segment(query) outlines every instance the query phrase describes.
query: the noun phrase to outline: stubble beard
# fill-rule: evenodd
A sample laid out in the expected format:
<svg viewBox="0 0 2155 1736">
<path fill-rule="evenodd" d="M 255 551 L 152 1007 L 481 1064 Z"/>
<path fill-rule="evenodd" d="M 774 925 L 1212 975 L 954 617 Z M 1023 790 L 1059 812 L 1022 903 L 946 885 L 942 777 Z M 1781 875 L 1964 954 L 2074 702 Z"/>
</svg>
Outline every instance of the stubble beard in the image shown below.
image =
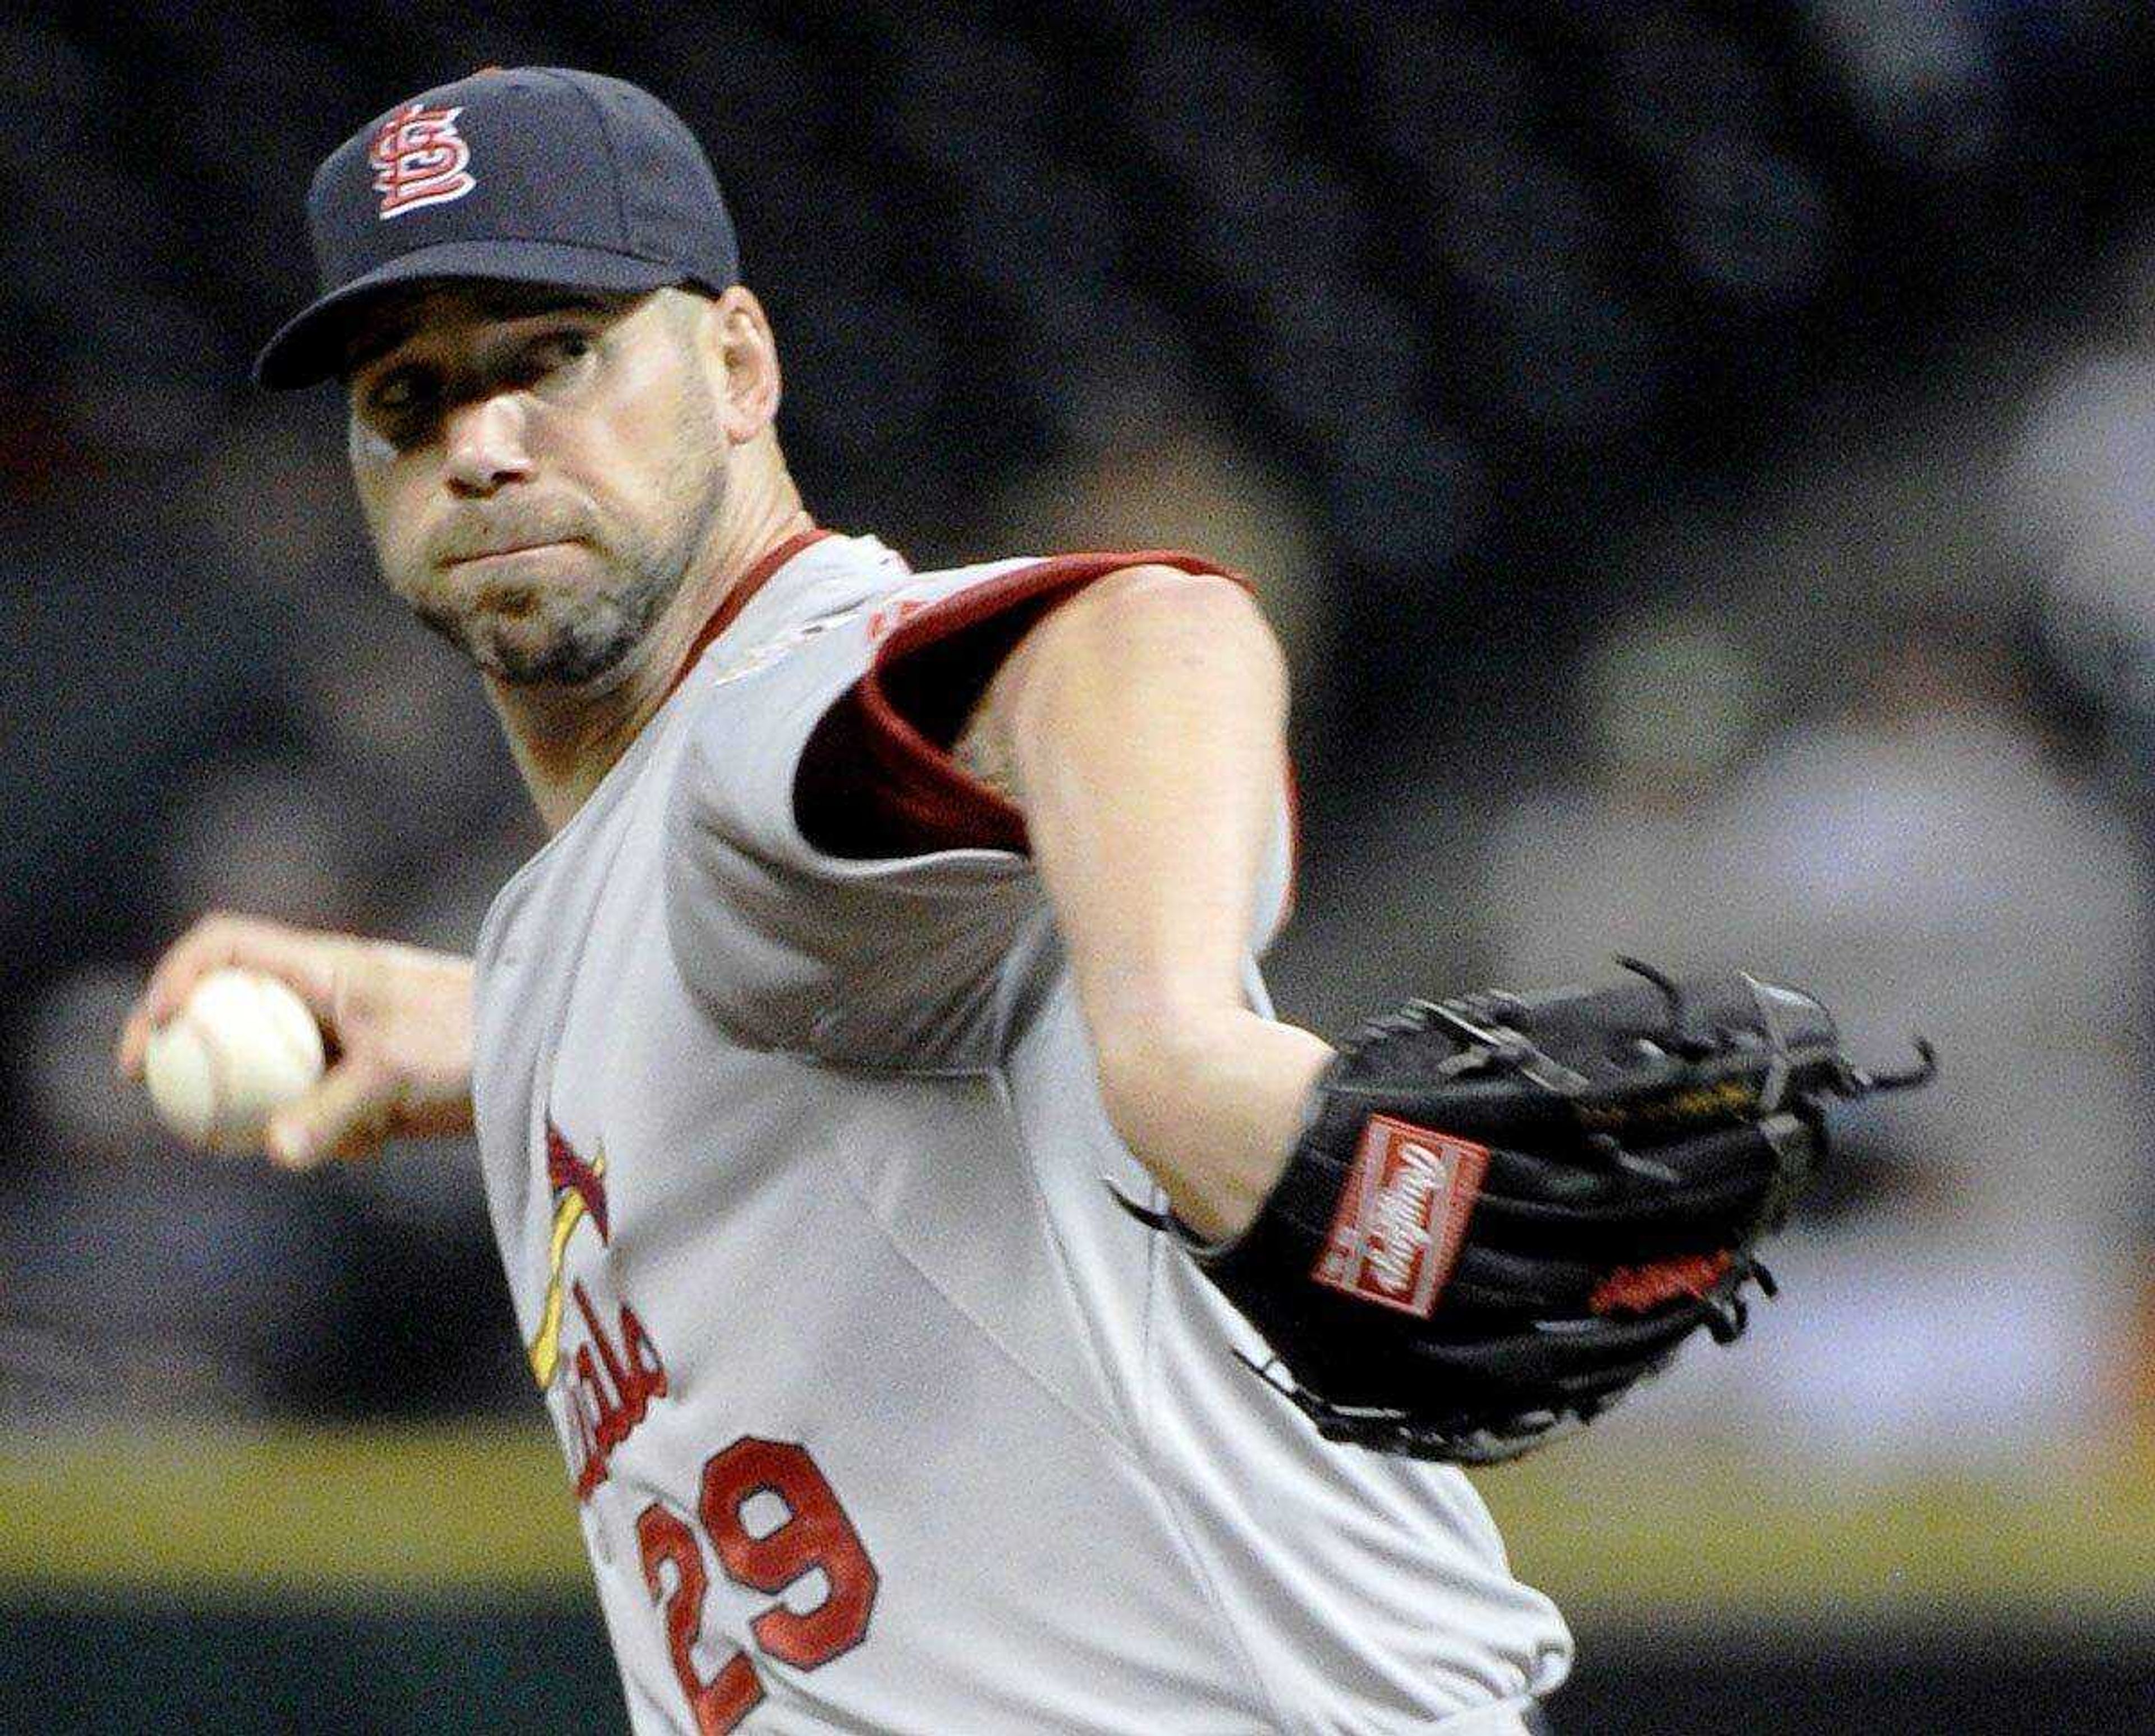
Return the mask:
<svg viewBox="0 0 2155 1736">
<path fill-rule="evenodd" d="M 682 587 L 693 550 L 592 550 L 593 559 L 602 564 L 609 581 L 600 590 L 537 584 L 507 590 L 494 605 L 417 603 L 417 620 L 457 649 L 479 671 L 509 687 L 587 687 L 620 667 L 645 638 Z M 509 597 L 519 605 L 514 615 L 505 615 L 501 603 Z"/>
<path fill-rule="evenodd" d="M 725 501 L 725 470 L 716 459 L 718 434 L 713 406 L 699 397 L 684 410 L 677 450 L 680 457 L 667 497 L 684 503 L 663 540 L 634 539 L 614 547 L 589 546 L 610 581 L 591 587 L 538 584 L 519 589 L 520 612 L 510 619 L 497 608 L 414 600 L 415 615 L 485 674 L 505 686 L 521 688 L 592 688 L 622 669 L 679 594 L 702 555 Z"/>
</svg>

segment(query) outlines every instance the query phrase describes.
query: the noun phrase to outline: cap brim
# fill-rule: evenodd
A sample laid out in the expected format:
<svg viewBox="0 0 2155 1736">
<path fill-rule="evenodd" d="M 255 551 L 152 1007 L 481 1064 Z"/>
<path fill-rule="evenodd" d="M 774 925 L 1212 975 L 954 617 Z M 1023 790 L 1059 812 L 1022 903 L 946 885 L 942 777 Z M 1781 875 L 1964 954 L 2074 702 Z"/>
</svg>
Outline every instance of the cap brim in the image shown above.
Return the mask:
<svg viewBox="0 0 2155 1736">
<path fill-rule="evenodd" d="M 253 379 L 264 389 L 284 390 L 314 385 L 342 373 L 346 338 L 353 322 L 382 292 L 424 280 L 473 281 L 493 280 L 615 293 L 650 290 L 685 281 L 678 266 L 600 248 L 550 242 L 491 239 L 447 243 L 405 253 L 318 299 L 284 324 L 261 350 L 253 365 Z"/>
</svg>

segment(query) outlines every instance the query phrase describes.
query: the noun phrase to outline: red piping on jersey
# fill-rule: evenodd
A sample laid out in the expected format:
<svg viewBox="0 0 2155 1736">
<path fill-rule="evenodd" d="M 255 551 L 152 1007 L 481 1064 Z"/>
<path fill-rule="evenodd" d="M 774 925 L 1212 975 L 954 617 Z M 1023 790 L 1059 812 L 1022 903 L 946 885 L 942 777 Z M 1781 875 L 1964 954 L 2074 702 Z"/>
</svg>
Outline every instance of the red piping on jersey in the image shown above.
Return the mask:
<svg viewBox="0 0 2155 1736">
<path fill-rule="evenodd" d="M 699 631 L 661 698 L 670 697 L 712 644 L 736 620 L 765 584 L 795 556 L 813 544 L 836 534 L 832 530 L 813 525 L 786 539 L 769 549 L 745 571 Z"/>
<path fill-rule="evenodd" d="M 1140 565 L 1167 565 L 1195 575 L 1221 576 L 1252 590 L 1245 576 L 1202 557 L 1179 550 L 1069 553 L 1021 567 L 904 616 L 877 648 L 856 690 L 867 729 L 866 741 L 881 774 L 878 797 L 921 850 L 986 846 L 1023 854 L 1028 846 L 1023 816 L 1015 804 L 958 765 L 945 744 L 931 741 L 891 698 L 887 680 L 900 660 L 1025 605 L 1039 605 L 1027 626 L 1085 585 L 1111 573 Z M 1290 830 L 1289 908 L 1292 902 L 1296 804 L 1291 765 L 1287 769 Z M 994 670 L 981 677 L 982 692 Z"/>
</svg>

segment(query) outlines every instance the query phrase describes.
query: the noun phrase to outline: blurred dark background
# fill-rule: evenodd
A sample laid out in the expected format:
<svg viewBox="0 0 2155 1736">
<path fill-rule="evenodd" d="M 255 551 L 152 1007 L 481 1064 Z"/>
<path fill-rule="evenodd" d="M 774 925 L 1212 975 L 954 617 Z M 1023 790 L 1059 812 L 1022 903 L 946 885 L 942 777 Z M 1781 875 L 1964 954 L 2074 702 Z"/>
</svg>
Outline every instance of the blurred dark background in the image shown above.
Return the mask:
<svg viewBox="0 0 2155 1736">
<path fill-rule="evenodd" d="M 576 64 L 645 83 L 680 110 L 713 156 L 786 366 L 784 446 L 821 521 L 882 536 L 922 567 L 1064 546 L 1195 546 L 1252 573 L 1297 663 L 1306 860 L 1301 917 L 1272 964 L 1283 1010 L 1327 1032 L 1400 994 L 1576 978 L 1632 950 L 1680 967 L 1728 956 L 1818 985 L 1882 1060 L 1920 1024 L 1948 1056 L 1947 1088 L 1844 1129 L 1843 1156 L 1785 1260 L 1796 1297 L 1733 1355 L 1704 1354 L 1506 1508 L 1522 1567 L 1579 1611 L 1585 1647 L 1567 1729 L 1846 1729 L 1847 1687 L 1920 1616 L 1932 1661 L 1891 1672 L 1878 1728 L 2147 1730 L 2155 1547 L 2122 1522 L 2147 1463 L 2155 1186 L 2145 1094 L 2155 658 L 2155 13 L 2098 0 L 1515 0 L 1505 6 L 1302 0 L 622 7 L 150 5 L 18 7 L 0 26 L 0 1392 L 11 1427 L 0 1578 L 43 1612 L 0 1675 L 0 1720 L 53 1690 L 54 1661 L 140 1586 L 122 1565 L 43 1572 L 117 1436 L 153 1444 L 266 1429 L 368 1453 L 379 1429 L 536 1425 L 468 1154 L 417 1147 L 369 1170 L 299 1179 L 182 1155 L 106 1071 L 111 1033 L 157 948 L 212 904 L 468 949 L 493 891 L 540 838 L 475 683 L 374 585 L 345 474 L 337 392 L 267 400 L 245 383 L 254 346 L 313 290 L 300 204 L 313 165 L 362 120 L 484 64 Z M 1624 1488 L 1673 1451 L 1707 1455 L 1721 1504 L 1645 1504 L 1705 1551 L 1745 1547 L 1747 1475 L 1796 1500 L 1804 1527 L 1994 1502 L 1912 1617 L 1886 1556 L 1797 1562 L 1854 1613 L 1736 1604 L 1710 1616 L 1820 1660 L 1789 1706 L 1680 1667 L 1683 1577 L 1634 1525 L 1642 1594 L 1607 1596 L 1598 1534 L 1534 1529 L 1568 1488 Z M 209 1644 L 196 1604 L 250 1606 L 245 1574 L 207 1545 L 143 1608 L 141 1645 Z M 2014 1633 L 2025 1687 L 1953 1711 L 1938 1684 L 1988 1657 L 1991 1629 Z M 480 1717 L 475 1728 L 553 1728 L 613 1713 L 605 1679 L 583 1711 Z M 421 1692 L 349 1728 L 445 1728 Z M 547 1607 L 594 1646 L 572 1554 Z M 448 1586 L 458 1623 L 492 1620 L 479 1570 Z M 442 1626 L 434 1693 L 484 1647 Z M 89 1699 L 77 1727 L 122 1728 L 122 1713 Z"/>
</svg>

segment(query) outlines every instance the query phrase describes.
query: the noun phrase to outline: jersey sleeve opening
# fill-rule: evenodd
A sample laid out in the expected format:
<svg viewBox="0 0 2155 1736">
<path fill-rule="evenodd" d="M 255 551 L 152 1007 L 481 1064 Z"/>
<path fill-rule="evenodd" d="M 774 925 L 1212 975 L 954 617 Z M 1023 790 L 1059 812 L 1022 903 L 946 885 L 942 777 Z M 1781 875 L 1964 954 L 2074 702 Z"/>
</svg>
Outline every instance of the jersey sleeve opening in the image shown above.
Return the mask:
<svg viewBox="0 0 2155 1736">
<path fill-rule="evenodd" d="M 802 835 L 819 850 L 844 859 L 886 858 L 963 848 L 984 848 L 1025 854 L 1027 844 L 1022 814 L 1012 801 L 970 774 L 954 758 L 953 747 L 996 671 L 1028 631 L 1057 605 L 1107 574 L 1136 565 L 1169 564 L 1191 573 L 1236 576 L 1213 562 L 1178 550 L 1067 554 L 1021 566 L 898 618 L 873 655 L 867 671 L 827 713 L 810 738 L 795 779 L 795 807 Z"/>
</svg>

